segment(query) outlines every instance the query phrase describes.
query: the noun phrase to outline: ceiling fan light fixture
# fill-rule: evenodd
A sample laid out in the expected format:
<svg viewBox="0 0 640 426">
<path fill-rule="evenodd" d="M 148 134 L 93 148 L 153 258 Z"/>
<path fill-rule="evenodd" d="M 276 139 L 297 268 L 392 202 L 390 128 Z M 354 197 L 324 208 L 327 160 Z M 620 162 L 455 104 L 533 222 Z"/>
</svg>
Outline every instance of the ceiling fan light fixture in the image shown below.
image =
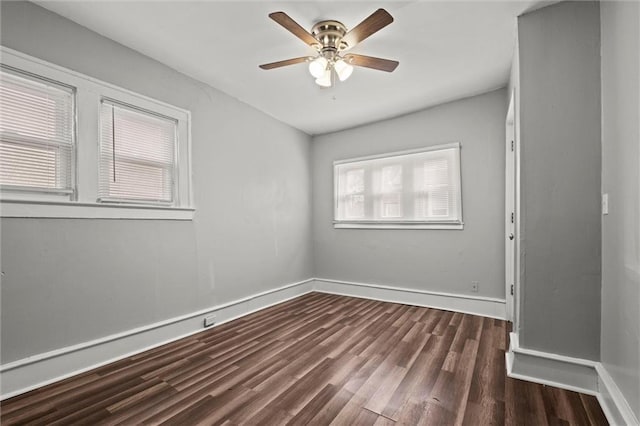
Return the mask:
<svg viewBox="0 0 640 426">
<path fill-rule="evenodd" d="M 331 69 L 326 69 L 321 77 L 317 78 L 315 81 L 319 86 L 329 88 L 327 87 L 332 87 Z"/>
<path fill-rule="evenodd" d="M 312 60 L 309 64 L 309 71 L 311 75 L 317 79 L 319 79 L 323 77 L 327 70 L 328 60 L 322 56 L 320 56 Z"/>
<path fill-rule="evenodd" d="M 336 81 L 335 76 L 342 82 L 346 80 L 351 76 L 354 66 L 363 67 L 388 72 L 394 71 L 398 65 L 398 61 L 356 54 L 348 53 L 343 57 L 341 53 L 353 47 L 393 22 L 393 17 L 385 10 L 381 8 L 374 12 L 353 28 L 349 30 L 341 23 L 335 20 L 323 20 L 316 23 L 309 32 L 285 13 L 281 11 L 270 13 L 269 17 L 281 26 L 317 52 L 315 56 L 298 57 L 259 65 L 261 69 L 268 70 L 301 63 L 307 63 L 310 74 L 314 77 L 316 84 L 322 87 L 332 87 Z"/>
<path fill-rule="evenodd" d="M 344 81 L 348 79 L 351 75 L 353 71 L 353 66 L 349 64 L 343 59 L 338 59 L 334 65 L 334 69 L 340 81 Z"/>
</svg>

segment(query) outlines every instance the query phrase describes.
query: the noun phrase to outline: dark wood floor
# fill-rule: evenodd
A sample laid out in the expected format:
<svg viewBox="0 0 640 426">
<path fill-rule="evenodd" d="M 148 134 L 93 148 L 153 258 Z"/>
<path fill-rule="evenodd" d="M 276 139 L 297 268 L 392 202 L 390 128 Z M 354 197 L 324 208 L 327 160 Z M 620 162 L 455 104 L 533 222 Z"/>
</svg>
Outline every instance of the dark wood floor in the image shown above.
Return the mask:
<svg viewBox="0 0 640 426">
<path fill-rule="evenodd" d="M 379 425 L 467 425 L 597 425 L 608 424 L 595 397 L 512 379 L 506 377 L 504 353 L 508 343 L 508 324 L 503 321 L 433 309 L 318 293 L 312 293 L 178 341 L 5 401 L 0 405 L 2 425 L 25 424 L 51 425 L 58 424 L 170 424 L 174 425 L 251 424 L 269 425 L 292 424 Z"/>
</svg>

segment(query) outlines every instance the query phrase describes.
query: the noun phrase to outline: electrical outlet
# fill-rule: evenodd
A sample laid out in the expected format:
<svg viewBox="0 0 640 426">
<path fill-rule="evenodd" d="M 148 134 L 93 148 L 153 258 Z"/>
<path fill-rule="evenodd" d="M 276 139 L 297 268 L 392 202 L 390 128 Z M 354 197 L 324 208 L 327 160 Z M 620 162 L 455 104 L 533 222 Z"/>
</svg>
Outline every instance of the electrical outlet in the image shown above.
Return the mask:
<svg viewBox="0 0 640 426">
<path fill-rule="evenodd" d="M 204 318 L 204 328 L 209 327 L 215 324 L 216 317 L 214 316 L 216 315 L 210 315 Z"/>
<path fill-rule="evenodd" d="M 608 193 L 603 193 L 602 196 L 602 214 L 604 215 L 608 215 L 609 206 Z"/>
<path fill-rule="evenodd" d="M 471 291 L 474 292 L 478 292 L 479 288 L 479 281 L 472 281 L 471 284 Z"/>
</svg>

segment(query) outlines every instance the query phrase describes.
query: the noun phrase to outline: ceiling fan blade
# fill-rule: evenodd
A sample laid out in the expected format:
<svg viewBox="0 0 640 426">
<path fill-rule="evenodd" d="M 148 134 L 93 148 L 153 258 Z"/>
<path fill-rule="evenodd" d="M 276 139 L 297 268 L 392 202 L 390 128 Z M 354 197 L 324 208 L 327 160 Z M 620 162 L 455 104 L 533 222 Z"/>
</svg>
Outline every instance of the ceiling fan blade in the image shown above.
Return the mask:
<svg viewBox="0 0 640 426">
<path fill-rule="evenodd" d="M 305 56 L 306 57 L 301 57 L 284 60 L 265 64 L 259 65 L 260 68 L 266 70 L 292 65 L 304 62 L 306 62 L 309 58 Z"/>
<path fill-rule="evenodd" d="M 372 14 L 355 27 L 348 32 L 341 40 L 347 44 L 346 50 L 353 47 L 373 34 L 393 22 L 393 18 L 385 9 L 379 9 Z"/>
<path fill-rule="evenodd" d="M 350 64 L 356 66 L 365 67 L 378 70 L 389 72 L 393 72 L 400 63 L 397 61 L 362 55 L 354 54 L 348 54 L 343 57 Z"/>
<path fill-rule="evenodd" d="M 317 40 L 307 31 L 290 17 L 285 13 L 281 11 L 269 14 L 269 17 L 276 22 L 296 36 L 304 42 L 312 47 L 319 44 L 318 40 Z"/>
</svg>

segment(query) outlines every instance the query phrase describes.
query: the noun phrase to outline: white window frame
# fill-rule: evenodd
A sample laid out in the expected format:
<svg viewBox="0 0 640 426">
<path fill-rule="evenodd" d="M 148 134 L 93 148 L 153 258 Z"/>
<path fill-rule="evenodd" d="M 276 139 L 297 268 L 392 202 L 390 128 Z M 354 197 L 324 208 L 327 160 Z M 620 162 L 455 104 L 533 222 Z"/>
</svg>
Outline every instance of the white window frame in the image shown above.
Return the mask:
<svg viewBox="0 0 640 426">
<path fill-rule="evenodd" d="M 9 67 L 75 88 L 75 127 L 76 131 L 73 164 L 75 174 L 72 179 L 75 184 L 73 193 L 69 196 L 32 192 L 8 190 L 0 190 L 0 217 L 49 218 L 153 219 L 192 220 L 194 215 L 191 176 L 191 111 L 179 108 L 30 56 L 17 51 L 0 46 L 1 62 Z M 98 197 L 99 142 L 100 105 L 104 98 L 174 119 L 177 123 L 177 135 L 174 201 L 172 205 L 160 205 L 151 203 L 119 202 L 100 202 Z"/>
<path fill-rule="evenodd" d="M 333 224 L 336 229 L 429 229 L 454 230 L 460 230 L 464 229 L 462 202 L 462 171 L 461 160 L 462 144 L 455 142 L 417 149 L 407 150 L 367 156 L 338 160 L 333 162 L 334 185 L 334 209 Z M 423 153 L 433 151 L 451 149 L 455 147 L 458 151 L 458 167 L 460 187 L 458 193 L 459 221 L 445 220 L 440 221 L 432 219 L 423 221 L 415 220 L 381 220 L 365 219 L 349 220 L 338 220 L 339 205 L 338 207 L 339 185 L 339 178 L 337 170 L 337 166 L 369 160 L 388 159 L 398 156 Z"/>
<path fill-rule="evenodd" d="M 177 159 L 179 158 L 178 151 L 178 128 L 179 122 L 174 118 L 161 115 L 156 111 L 143 110 L 139 106 L 126 104 L 118 100 L 102 97 L 101 102 L 101 110 L 105 103 L 115 108 L 121 108 L 129 111 L 136 112 L 145 116 L 150 116 L 169 121 L 175 124 L 174 134 L 175 142 L 174 148 L 172 153 L 173 157 L 174 165 L 173 173 L 171 177 L 173 183 L 178 183 L 178 166 Z M 98 193 L 98 202 L 106 203 L 136 204 L 140 203 L 156 205 L 173 205 L 176 199 L 179 195 L 179 188 L 172 184 L 171 191 L 171 201 L 151 200 L 143 200 L 123 197 L 111 196 L 103 196 Z M 103 145 L 102 135 L 100 135 L 99 146 L 98 152 L 100 156 Z M 100 122 L 100 128 L 104 125 L 101 117 Z M 102 166 L 101 159 L 98 166 Z M 100 171 L 99 173 L 99 185 L 100 183 Z M 112 145 L 110 140 L 109 145 Z"/>
<path fill-rule="evenodd" d="M 0 69 L 9 74 L 24 79 L 37 85 L 44 84 L 68 91 L 71 98 L 69 114 L 71 121 L 71 135 L 69 166 L 70 173 L 68 177 L 70 186 L 67 188 L 52 188 L 33 186 L 8 185 L 0 184 L 0 189 L 8 192 L 12 191 L 20 196 L 31 197 L 35 196 L 55 200 L 68 200 L 73 192 L 75 187 L 75 154 L 77 142 L 77 133 L 75 127 L 76 122 L 74 114 L 75 108 L 76 91 L 74 87 L 49 79 L 19 70 L 8 67 L 4 64 L 1 64 Z M 24 140 L 28 145 L 34 144 L 38 144 L 37 137 L 34 141 L 28 136 L 17 137 Z"/>
</svg>

